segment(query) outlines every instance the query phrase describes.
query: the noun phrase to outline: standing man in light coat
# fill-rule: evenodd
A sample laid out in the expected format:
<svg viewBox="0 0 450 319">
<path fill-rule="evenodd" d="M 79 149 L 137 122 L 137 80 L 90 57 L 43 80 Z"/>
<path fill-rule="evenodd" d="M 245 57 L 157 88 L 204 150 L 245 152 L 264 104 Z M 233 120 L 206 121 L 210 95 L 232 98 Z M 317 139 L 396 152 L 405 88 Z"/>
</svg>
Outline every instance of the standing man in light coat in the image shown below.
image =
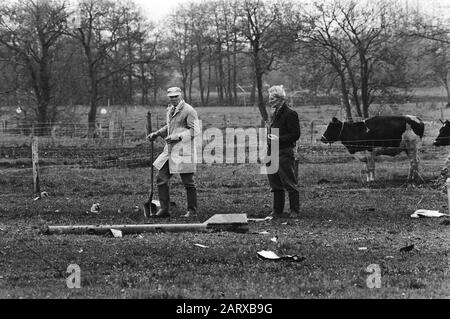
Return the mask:
<svg viewBox="0 0 450 319">
<path fill-rule="evenodd" d="M 159 136 L 165 138 L 166 144 L 163 151 L 153 164 L 155 168 L 159 170 L 157 176 L 157 182 L 159 199 L 161 206 L 155 216 L 161 218 L 170 216 L 169 209 L 170 205 L 169 184 L 169 180 L 173 174 L 180 174 L 181 179 L 186 190 L 187 198 L 187 213 L 182 217 L 189 217 L 197 213 L 197 195 L 194 177 L 196 170 L 196 166 L 197 156 L 196 151 L 195 138 L 200 132 L 199 122 L 197 113 L 194 108 L 183 100 L 181 89 L 177 87 L 172 87 L 168 89 L 169 105 L 167 109 L 166 121 L 166 125 L 157 131 L 148 135 L 149 140 L 154 140 Z"/>
</svg>

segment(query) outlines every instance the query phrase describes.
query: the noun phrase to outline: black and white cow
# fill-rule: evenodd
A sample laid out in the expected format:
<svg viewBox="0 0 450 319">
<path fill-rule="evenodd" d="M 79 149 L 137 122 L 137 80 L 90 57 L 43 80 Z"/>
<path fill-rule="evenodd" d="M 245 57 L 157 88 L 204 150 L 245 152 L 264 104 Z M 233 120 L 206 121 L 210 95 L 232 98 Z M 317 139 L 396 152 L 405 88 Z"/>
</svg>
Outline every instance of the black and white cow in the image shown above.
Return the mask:
<svg viewBox="0 0 450 319">
<path fill-rule="evenodd" d="M 409 115 L 403 116 L 377 116 L 361 122 L 342 122 L 334 117 L 320 140 L 325 143 L 332 143 L 340 140 L 351 154 L 362 152 L 366 153 L 365 159 L 367 167 L 367 181 L 374 181 L 375 169 L 375 157 L 378 155 L 385 155 L 394 156 L 399 154 L 404 150 L 408 156 L 411 164 L 408 180 L 418 177 L 418 170 L 419 164 L 418 151 L 424 132 L 424 122 L 417 117 Z"/>
<path fill-rule="evenodd" d="M 446 120 L 445 122 L 441 121 L 443 125 L 440 129 L 439 134 L 435 140 L 434 144 L 433 145 L 438 147 L 450 145 L 450 121 Z M 446 160 L 443 167 L 441 169 L 441 176 L 446 178 L 449 174 L 450 164 L 450 155 L 449 155 Z"/>
<path fill-rule="evenodd" d="M 441 121 L 443 125 L 440 129 L 439 134 L 433 144 L 435 146 L 446 146 L 450 145 L 450 121 L 448 120 L 444 121 L 446 122 Z"/>
</svg>

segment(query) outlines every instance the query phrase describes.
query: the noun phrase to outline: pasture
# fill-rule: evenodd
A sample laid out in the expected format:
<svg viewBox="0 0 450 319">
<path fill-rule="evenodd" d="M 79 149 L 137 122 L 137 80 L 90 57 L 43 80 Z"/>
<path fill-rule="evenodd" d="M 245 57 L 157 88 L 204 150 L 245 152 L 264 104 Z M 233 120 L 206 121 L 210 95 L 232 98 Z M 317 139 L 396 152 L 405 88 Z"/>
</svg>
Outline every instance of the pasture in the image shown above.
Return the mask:
<svg viewBox="0 0 450 319">
<path fill-rule="evenodd" d="M 116 238 L 110 236 L 44 235 L 41 231 L 45 225 L 146 223 L 140 208 L 148 195 L 150 185 L 149 152 L 148 143 L 144 140 L 147 108 L 131 106 L 123 120 L 126 138 L 121 146 L 117 137 L 90 142 L 82 137 L 82 129 L 75 129 L 70 137 L 61 135 L 40 141 L 40 188 L 50 196 L 34 201 L 28 150 L 29 138 L 18 134 L 1 135 L 0 208 L 0 298 L 333 298 L 450 298 L 450 232 L 447 218 L 413 219 L 409 216 L 418 208 L 448 212 L 448 196 L 435 183 L 448 151 L 431 146 L 440 126 L 437 121 L 442 111 L 408 103 L 388 112 L 417 115 L 427 122 L 421 165 L 422 181 L 409 185 L 405 184 L 409 165 L 405 156 L 381 159 L 377 162 L 376 181 L 370 184 L 364 182 L 360 174 L 363 164 L 352 159 L 340 145 L 326 145 L 316 142 L 333 115 L 340 116 L 337 106 L 297 107 L 303 130 L 298 150 L 301 215 L 298 219 L 251 222 L 249 233 L 165 233 L 132 235 Z M 185 193 L 178 175 L 172 178 L 170 199 L 176 203 L 171 218 L 162 222 L 202 222 L 217 213 L 245 213 L 250 217 L 263 218 L 270 213 L 272 200 L 266 176 L 258 174 L 258 164 L 199 164 L 197 178 L 199 215 L 185 220 L 179 217 L 185 211 Z M 259 116 L 255 108 L 215 108 L 197 108 L 205 127 L 259 127 Z M 70 289 L 66 287 L 67 267 L 75 263 L 81 268 L 81 289 Z M 297 255 L 305 258 L 301 261 L 269 261 L 258 258 L 257 251 L 271 250 L 281 255 Z M 367 286 L 368 265 L 380 265 L 381 287 L 372 289 Z M 86 213 L 93 203 L 101 203 L 100 214 Z M 156 126 L 156 113 L 163 117 L 164 107 L 152 109 Z M 84 110 L 76 109 L 79 119 L 84 121 Z M 413 250 L 404 252 L 399 249 L 414 244 Z M 155 148 L 160 149 L 163 143 L 158 142 Z"/>
</svg>

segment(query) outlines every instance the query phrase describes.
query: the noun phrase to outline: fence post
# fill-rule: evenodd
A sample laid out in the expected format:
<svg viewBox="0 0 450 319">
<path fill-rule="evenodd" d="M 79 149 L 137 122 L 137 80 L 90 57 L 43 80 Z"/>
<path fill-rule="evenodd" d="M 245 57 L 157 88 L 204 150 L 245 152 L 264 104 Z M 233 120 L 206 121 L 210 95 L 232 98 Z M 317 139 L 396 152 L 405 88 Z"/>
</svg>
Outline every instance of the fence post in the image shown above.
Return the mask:
<svg viewBox="0 0 450 319">
<path fill-rule="evenodd" d="M 122 146 L 124 143 L 124 137 L 125 139 L 124 131 L 124 127 L 122 118 L 120 118 L 118 123 L 120 134 L 120 142 Z"/>
<path fill-rule="evenodd" d="M 39 169 L 38 146 L 38 138 L 39 137 L 35 136 L 34 126 L 33 124 L 32 131 L 32 161 L 33 181 L 33 187 L 34 193 L 40 193 Z"/>
<path fill-rule="evenodd" d="M 101 121 L 99 124 L 99 135 L 100 141 L 102 140 L 103 136 L 103 131 Z"/>
<path fill-rule="evenodd" d="M 441 120 L 444 121 L 443 108 L 443 107 L 440 108 Z"/>
<path fill-rule="evenodd" d="M 228 115 L 224 114 L 224 128 L 226 129 L 228 127 L 228 123 L 227 116 Z"/>
<path fill-rule="evenodd" d="M 51 136 L 52 144 L 54 147 L 55 143 L 56 135 L 56 131 L 57 127 L 55 126 L 53 126 L 51 130 Z"/>
<path fill-rule="evenodd" d="M 114 120 L 112 119 L 110 119 L 109 124 L 109 138 L 111 141 L 114 137 Z"/>
<path fill-rule="evenodd" d="M 313 144 L 313 140 L 314 128 L 314 120 L 312 120 L 310 124 L 311 141 L 311 144 Z"/>
</svg>

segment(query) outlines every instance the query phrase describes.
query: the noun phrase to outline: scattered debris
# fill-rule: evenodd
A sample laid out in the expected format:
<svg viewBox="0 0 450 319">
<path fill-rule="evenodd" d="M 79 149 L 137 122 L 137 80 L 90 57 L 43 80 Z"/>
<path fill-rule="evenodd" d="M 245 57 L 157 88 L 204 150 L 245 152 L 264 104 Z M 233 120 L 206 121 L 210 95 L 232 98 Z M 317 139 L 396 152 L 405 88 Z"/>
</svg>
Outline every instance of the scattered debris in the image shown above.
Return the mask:
<svg viewBox="0 0 450 319">
<path fill-rule="evenodd" d="M 84 252 L 83 251 L 83 249 L 81 249 L 77 252 L 80 253 Z"/>
<path fill-rule="evenodd" d="M 0 226 L 0 231 L 6 231 L 6 230 L 5 226 L 1 225 Z"/>
<path fill-rule="evenodd" d="M 139 212 L 140 211 L 140 207 L 138 206 L 136 206 L 133 208 L 134 212 Z"/>
<path fill-rule="evenodd" d="M 367 208 L 365 208 L 364 211 L 370 212 L 374 212 L 375 210 L 375 208 L 371 207 Z"/>
<path fill-rule="evenodd" d="M 369 248 L 365 247 L 359 247 L 358 250 L 363 251 L 361 250 L 366 250 Z"/>
<path fill-rule="evenodd" d="M 56 208 L 55 213 L 60 213 L 60 211 L 61 210 L 57 209 Z"/>
<path fill-rule="evenodd" d="M 284 223 L 280 223 L 283 225 L 288 225 L 288 222 L 282 222 Z"/>
<path fill-rule="evenodd" d="M 269 235 L 270 233 L 266 231 L 261 231 L 259 232 L 253 232 L 253 234 L 265 235 Z"/>
<path fill-rule="evenodd" d="M 110 230 L 112 234 L 115 238 L 122 238 L 123 236 L 122 237 L 122 232 L 121 230 L 111 229 Z"/>
<path fill-rule="evenodd" d="M 318 183 L 319 184 L 325 184 L 330 183 L 330 181 L 324 178 L 323 178 L 319 180 Z"/>
<path fill-rule="evenodd" d="M 450 225 L 450 220 L 446 219 L 448 220 L 445 220 L 439 224 L 446 225 L 448 225 L 446 226 Z"/>
<path fill-rule="evenodd" d="M 90 211 L 90 213 L 99 214 L 100 212 L 100 204 L 98 203 L 96 203 L 92 205 Z"/>
<path fill-rule="evenodd" d="M 194 244 L 195 246 L 203 248 L 208 248 L 210 247 L 200 244 Z"/>
<path fill-rule="evenodd" d="M 384 258 L 388 259 L 392 259 L 395 257 L 393 256 L 387 256 Z"/>
<path fill-rule="evenodd" d="M 400 248 L 399 252 L 400 251 L 401 252 L 408 252 L 413 250 L 414 248 L 414 244 Z"/>
<path fill-rule="evenodd" d="M 450 216 L 449 214 L 443 214 L 436 210 L 432 210 L 418 209 L 420 210 L 416 210 L 411 216 L 411 218 L 428 217 L 435 217 Z"/>
<path fill-rule="evenodd" d="M 285 260 L 298 261 L 302 261 L 306 259 L 307 258 L 302 256 L 300 257 L 296 255 L 289 255 L 279 256 L 272 251 L 263 251 L 265 250 L 257 252 L 257 253 L 260 258 L 268 260 Z"/>
<path fill-rule="evenodd" d="M 40 197 L 43 198 L 48 197 L 49 196 L 47 192 L 43 191 L 42 193 L 41 191 Z"/>
<path fill-rule="evenodd" d="M 140 234 L 137 236 L 137 238 L 142 239 L 144 238 L 144 236 Z"/>
<path fill-rule="evenodd" d="M 36 201 L 42 198 L 39 196 L 36 197 L 32 200 Z"/>
<path fill-rule="evenodd" d="M 273 241 L 272 242 L 276 243 L 278 240 L 277 236 L 275 236 L 269 240 Z"/>
</svg>

